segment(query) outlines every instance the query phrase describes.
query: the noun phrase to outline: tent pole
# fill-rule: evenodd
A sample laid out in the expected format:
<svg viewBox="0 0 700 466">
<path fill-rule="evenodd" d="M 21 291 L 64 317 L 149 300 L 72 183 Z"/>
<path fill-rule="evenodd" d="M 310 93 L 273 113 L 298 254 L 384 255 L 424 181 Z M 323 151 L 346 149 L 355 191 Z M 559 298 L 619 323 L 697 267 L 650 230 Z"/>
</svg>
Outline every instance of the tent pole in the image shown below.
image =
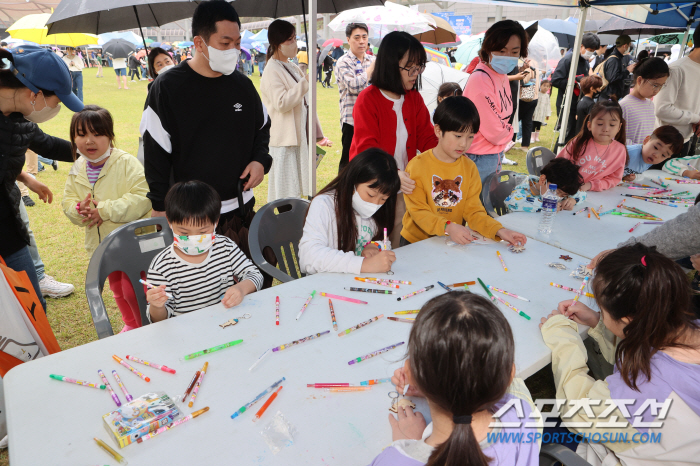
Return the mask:
<svg viewBox="0 0 700 466">
<path fill-rule="evenodd" d="M 579 20 L 574 45 L 572 52 L 572 58 L 565 95 L 565 102 L 561 120 L 561 127 L 557 147 L 564 147 L 566 140 L 567 125 L 569 118 L 569 114 L 571 107 L 574 103 L 572 99 L 576 74 L 583 34 L 585 29 L 585 22 L 587 17 L 588 7 L 581 7 L 581 16 Z"/>
<path fill-rule="evenodd" d="M 311 29 L 311 40 L 307 42 L 307 51 L 309 66 L 309 95 L 310 103 L 307 116 L 308 120 L 308 144 L 310 196 L 316 195 L 316 125 L 317 87 L 316 78 L 317 74 L 316 51 L 312 46 L 317 44 L 317 0 L 309 0 L 309 13 Z"/>
<path fill-rule="evenodd" d="M 683 38 L 681 42 L 681 47 L 680 56 L 677 58 L 683 58 L 685 50 L 687 46 L 688 38 L 689 37 L 690 25 L 688 25 L 684 33 Z"/>
</svg>

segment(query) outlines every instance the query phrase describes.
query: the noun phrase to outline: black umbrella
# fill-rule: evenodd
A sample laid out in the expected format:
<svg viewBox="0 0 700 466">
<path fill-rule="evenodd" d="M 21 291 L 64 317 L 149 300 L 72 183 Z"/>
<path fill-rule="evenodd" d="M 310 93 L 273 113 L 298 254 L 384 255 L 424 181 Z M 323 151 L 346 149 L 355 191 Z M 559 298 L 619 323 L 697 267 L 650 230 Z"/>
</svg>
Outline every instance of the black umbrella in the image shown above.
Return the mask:
<svg viewBox="0 0 700 466">
<path fill-rule="evenodd" d="M 684 32 L 686 28 L 681 28 L 655 25 L 651 24 L 646 24 L 637 22 L 614 16 L 613 16 L 599 27 L 598 33 L 603 34 L 620 35 L 639 36 L 641 35 L 650 36 L 667 33 L 678 32 Z"/>
<path fill-rule="evenodd" d="M 128 55 L 136 51 L 135 45 L 130 42 L 123 39 L 112 39 L 105 43 L 102 47 L 105 53 L 109 53 L 115 58 L 128 58 Z"/>
</svg>

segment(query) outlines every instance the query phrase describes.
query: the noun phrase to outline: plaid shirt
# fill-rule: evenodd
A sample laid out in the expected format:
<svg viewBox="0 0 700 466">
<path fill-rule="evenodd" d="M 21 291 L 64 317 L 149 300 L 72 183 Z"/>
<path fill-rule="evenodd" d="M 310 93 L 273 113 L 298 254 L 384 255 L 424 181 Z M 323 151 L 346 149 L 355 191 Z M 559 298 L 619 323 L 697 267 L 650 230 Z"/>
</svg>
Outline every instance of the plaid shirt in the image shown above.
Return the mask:
<svg viewBox="0 0 700 466">
<path fill-rule="evenodd" d="M 340 117 L 341 127 L 343 123 L 354 125 L 354 122 L 352 114 L 355 103 L 360 92 L 368 86 L 369 78 L 366 72 L 376 57 L 365 54 L 362 63 L 350 50 L 337 60 L 336 69 L 336 80 L 340 95 Z"/>
</svg>

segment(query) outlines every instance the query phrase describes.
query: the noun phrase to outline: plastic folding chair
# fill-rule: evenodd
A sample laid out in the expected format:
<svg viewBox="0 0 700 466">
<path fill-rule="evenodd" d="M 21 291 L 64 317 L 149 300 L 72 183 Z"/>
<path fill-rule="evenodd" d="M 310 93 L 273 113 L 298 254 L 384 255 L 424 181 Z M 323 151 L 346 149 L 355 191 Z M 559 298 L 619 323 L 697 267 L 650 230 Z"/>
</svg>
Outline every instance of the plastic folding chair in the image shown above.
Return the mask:
<svg viewBox="0 0 700 466">
<path fill-rule="evenodd" d="M 526 157 L 526 163 L 529 174 L 533 175 L 540 176 L 542 168 L 548 164 L 552 160 L 557 156 L 554 153 L 545 147 L 537 146 L 539 147 L 534 147 L 528 150 Z"/>
<path fill-rule="evenodd" d="M 88 303 L 96 331 L 99 339 L 113 335 L 113 330 L 101 296 L 105 281 L 111 272 L 120 271 L 126 273 L 133 287 L 140 308 L 142 325 L 149 324 L 146 312 L 147 305 L 146 296 L 142 291 L 144 286 L 139 281 L 142 272 L 146 273 L 152 260 L 160 251 L 173 242 L 173 234 L 165 217 L 154 217 L 154 218 L 138 220 L 125 225 L 115 230 L 106 237 L 97 248 L 90 261 L 87 272 L 85 286 Z M 135 230 L 158 225 L 162 226 L 160 231 L 141 235 L 137 235 Z"/>
<path fill-rule="evenodd" d="M 261 208 L 255 215 L 251 223 L 248 240 L 253 262 L 263 271 L 282 282 L 288 282 L 304 276 L 298 269 L 298 245 L 302 235 L 305 218 L 310 202 L 302 199 L 281 199 L 269 203 Z M 279 268 L 272 265 L 263 257 L 263 249 L 270 247 L 277 259 Z"/>
<path fill-rule="evenodd" d="M 542 444 L 540 451 L 539 466 L 553 466 L 556 464 L 560 464 L 563 466 L 591 466 L 590 464 L 574 452 L 565 446 L 558 444 L 550 444 Z"/>
<path fill-rule="evenodd" d="M 510 171 L 503 171 L 499 173 L 491 173 L 485 180 L 482 188 L 481 199 L 483 204 L 488 214 L 493 217 L 497 217 L 509 213 L 505 205 L 504 201 L 506 197 L 511 194 L 513 190 L 518 184 L 518 175 L 523 175 L 518 173 Z"/>
</svg>

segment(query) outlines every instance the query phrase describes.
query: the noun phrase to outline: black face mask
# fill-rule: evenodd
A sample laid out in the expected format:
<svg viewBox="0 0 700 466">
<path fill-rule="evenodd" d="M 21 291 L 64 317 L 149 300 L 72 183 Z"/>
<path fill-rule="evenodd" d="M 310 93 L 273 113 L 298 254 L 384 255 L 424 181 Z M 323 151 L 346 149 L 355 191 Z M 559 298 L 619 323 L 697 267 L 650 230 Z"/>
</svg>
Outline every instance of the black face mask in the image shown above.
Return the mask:
<svg viewBox="0 0 700 466">
<path fill-rule="evenodd" d="M 600 91 L 593 94 L 593 99 L 596 100 L 600 97 L 601 93 Z"/>
</svg>

